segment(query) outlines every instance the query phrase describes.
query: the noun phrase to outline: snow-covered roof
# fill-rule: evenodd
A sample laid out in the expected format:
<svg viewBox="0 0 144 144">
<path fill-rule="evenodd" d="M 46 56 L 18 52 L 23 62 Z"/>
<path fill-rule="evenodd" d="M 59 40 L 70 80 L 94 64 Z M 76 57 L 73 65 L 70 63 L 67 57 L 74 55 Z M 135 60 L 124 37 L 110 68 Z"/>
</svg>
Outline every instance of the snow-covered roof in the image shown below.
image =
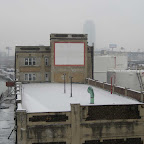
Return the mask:
<svg viewBox="0 0 144 144">
<path fill-rule="evenodd" d="M 73 84 L 72 87 L 72 97 L 70 97 L 71 95 L 71 87 L 70 83 L 66 84 L 66 93 L 64 93 L 64 84 L 60 83 L 37 83 L 33 84 L 23 84 L 22 87 L 22 105 L 20 108 L 20 110 L 24 109 L 28 112 L 61 112 L 70 111 L 71 109 L 71 104 L 77 104 L 75 103 L 82 105 L 115 105 L 134 104 L 141 104 L 141 103 L 133 99 L 132 99 L 114 94 L 112 94 L 109 92 L 99 88 L 93 87 L 94 93 L 94 104 L 90 104 L 90 95 L 87 91 L 87 90 L 90 85 L 84 84 Z M 19 111 L 19 106 L 18 109 Z"/>
</svg>

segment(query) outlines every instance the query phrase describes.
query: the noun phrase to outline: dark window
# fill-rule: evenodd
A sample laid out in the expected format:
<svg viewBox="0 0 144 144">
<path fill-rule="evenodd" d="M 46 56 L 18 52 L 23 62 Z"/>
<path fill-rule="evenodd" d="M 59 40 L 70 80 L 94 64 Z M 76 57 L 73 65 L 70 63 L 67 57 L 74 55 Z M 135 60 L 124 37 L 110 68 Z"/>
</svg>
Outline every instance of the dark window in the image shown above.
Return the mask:
<svg viewBox="0 0 144 144">
<path fill-rule="evenodd" d="M 25 65 L 28 65 L 28 58 L 25 58 Z"/>
<path fill-rule="evenodd" d="M 36 74 L 33 74 L 33 81 L 37 80 L 36 79 Z"/>
<path fill-rule="evenodd" d="M 36 62 L 34 57 L 33 60 L 33 65 L 36 65 Z"/>
<path fill-rule="evenodd" d="M 48 58 L 45 58 L 45 64 L 47 67 L 48 63 Z"/>
<path fill-rule="evenodd" d="M 33 80 L 32 79 L 32 74 L 29 74 L 29 81 Z"/>
<path fill-rule="evenodd" d="M 27 81 L 35 81 L 36 79 L 36 74 L 24 74 L 24 80 Z"/>
<path fill-rule="evenodd" d="M 25 81 L 28 81 L 28 74 L 25 74 Z"/>
<path fill-rule="evenodd" d="M 36 65 L 36 58 L 25 58 L 25 65 L 31 65 L 29 66 L 33 65 Z"/>
<path fill-rule="evenodd" d="M 29 58 L 29 65 L 32 65 L 32 58 Z"/>
</svg>

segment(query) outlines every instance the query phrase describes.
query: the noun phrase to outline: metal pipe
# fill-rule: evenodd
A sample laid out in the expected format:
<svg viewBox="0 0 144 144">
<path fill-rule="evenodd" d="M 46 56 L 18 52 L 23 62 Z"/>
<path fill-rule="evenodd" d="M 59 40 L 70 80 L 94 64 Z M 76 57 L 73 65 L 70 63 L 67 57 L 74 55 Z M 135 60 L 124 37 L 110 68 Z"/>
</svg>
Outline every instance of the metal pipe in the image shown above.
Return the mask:
<svg viewBox="0 0 144 144">
<path fill-rule="evenodd" d="M 112 93 L 112 76 L 111 78 L 111 95 Z"/>
<path fill-rule="evenodd" d="M 65 76 L 66 74 L 65 73 L 63 74 L 64 78 L 64 93 L 66 93 L 65 86 Z"/>
<path fill-rule="evenodd" d="M 69 97 L 72 97 L 72 78 L 74 77 L 70 76 L 71 82 L 71 96 Z"/>
<path fill-rule="evenodd" d="M 89 94 L 90 92 L 90 104 L 94 104 L 94 92 L 92 87 L 88 87 L 87 91 L 88 91 Z"/>
</svg>

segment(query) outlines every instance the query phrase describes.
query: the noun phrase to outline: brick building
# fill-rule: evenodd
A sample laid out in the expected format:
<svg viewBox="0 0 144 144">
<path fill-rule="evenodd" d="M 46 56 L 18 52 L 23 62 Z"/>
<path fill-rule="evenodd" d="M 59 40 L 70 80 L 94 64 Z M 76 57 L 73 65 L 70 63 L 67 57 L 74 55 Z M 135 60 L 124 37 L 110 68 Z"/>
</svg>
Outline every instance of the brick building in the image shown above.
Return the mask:
<svg viewBox="0 0 144 144">
<path fill-rule="evenodd" d="M 24 83 L 31 82 L 63 82 L 63 74 L 65 74 L 65 76 L 66 82 L 70 82 L 70 78 L 68 77 L 73 77 L 73 82 L 81 83 L 85 83 L 85 78 L 90 77 L 92 78 L 93 54 L 93 47 L 88 47 L 87 44 L 87 35 L 83 34 L 51 34 L 50 37 L 50 46 L 16 46 L 15 56 L 16 58 L 16 79 Z"/>
<path fill-rule="evenodd" d="M 16 73 L 16 79 L 18 79 L 18 81 L 27 82 L 41 82 L 50 81 L 51 65 L 50 61 L 51 53 L 50 47 L 46 46 L 16 46 L 15 57 L 16 55 L 15 61 Z"/>
</svg>

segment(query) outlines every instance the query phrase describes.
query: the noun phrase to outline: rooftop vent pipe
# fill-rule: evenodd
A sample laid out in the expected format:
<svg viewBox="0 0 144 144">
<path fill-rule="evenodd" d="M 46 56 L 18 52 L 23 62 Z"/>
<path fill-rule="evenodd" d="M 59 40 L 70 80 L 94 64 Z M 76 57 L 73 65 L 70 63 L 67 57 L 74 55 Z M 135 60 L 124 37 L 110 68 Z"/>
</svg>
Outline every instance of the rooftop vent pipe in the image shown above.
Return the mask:
<svg viewBox="0 0 144 144">
<path fill-rule="evenodd" d="M 88 91 L 89 94 L 90 92 L 90 104 L 94 104 L 94 95 L 93 88 L 92 87 L 88 87 L 87 91 Z"/>
</svg>

